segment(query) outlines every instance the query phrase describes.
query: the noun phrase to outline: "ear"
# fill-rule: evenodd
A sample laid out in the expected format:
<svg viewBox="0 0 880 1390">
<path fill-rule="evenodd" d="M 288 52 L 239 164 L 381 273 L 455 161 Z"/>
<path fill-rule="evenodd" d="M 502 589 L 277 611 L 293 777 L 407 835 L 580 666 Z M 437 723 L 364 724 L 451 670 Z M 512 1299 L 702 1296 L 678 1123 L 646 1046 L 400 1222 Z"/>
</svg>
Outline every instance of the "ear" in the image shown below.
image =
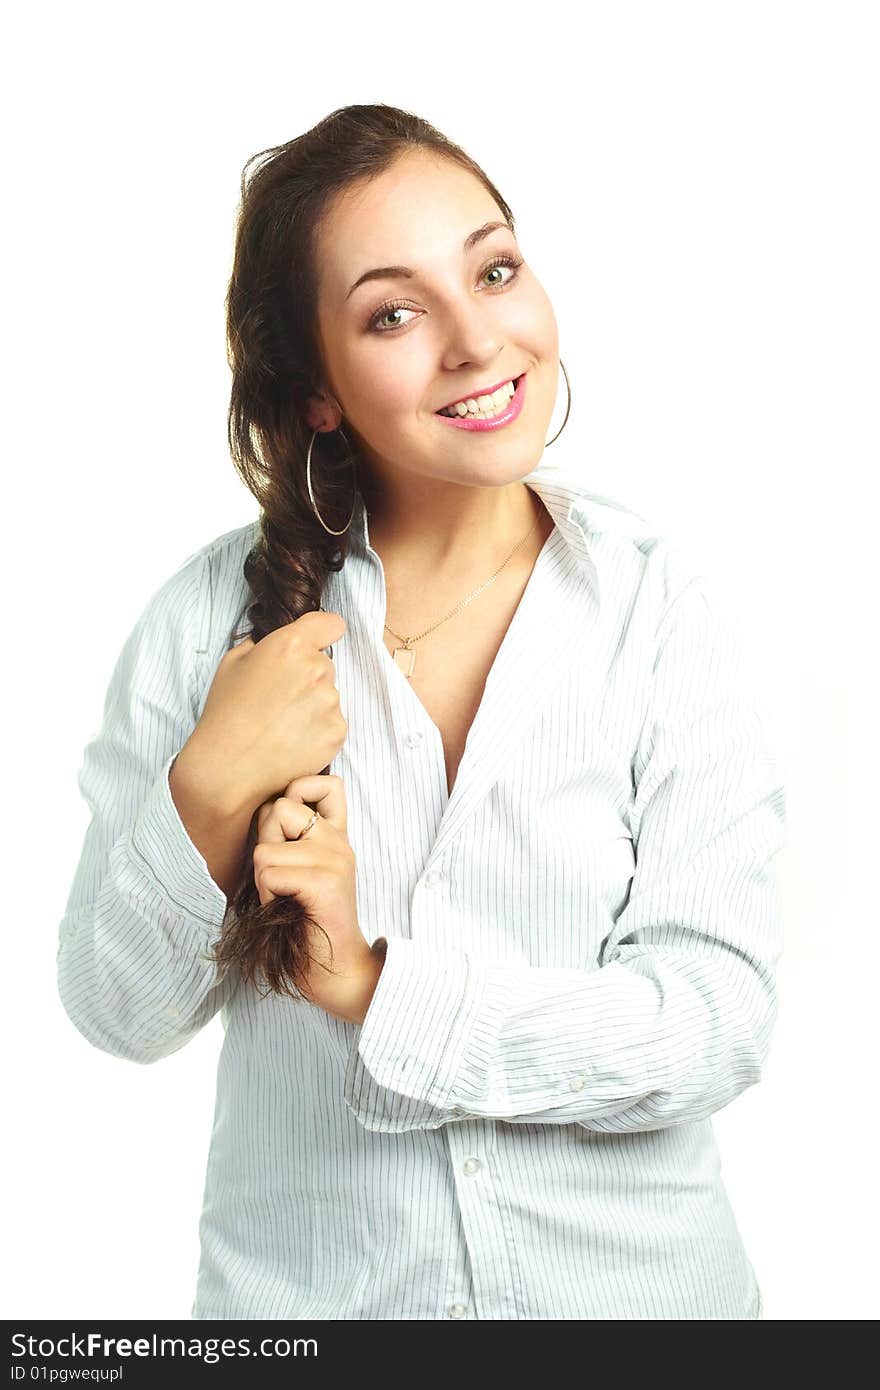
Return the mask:
<svg viewBox="0 0 880 1390">
<path fill-rule="evenodd" d="M 340 426 L 342 419 L 342 412 L 334 400 L 329 395 L 322 393 L 309 398 L 306 414 L 306 423 L 311 430 L 331 431 L 336 429 Z"/>
</svg>

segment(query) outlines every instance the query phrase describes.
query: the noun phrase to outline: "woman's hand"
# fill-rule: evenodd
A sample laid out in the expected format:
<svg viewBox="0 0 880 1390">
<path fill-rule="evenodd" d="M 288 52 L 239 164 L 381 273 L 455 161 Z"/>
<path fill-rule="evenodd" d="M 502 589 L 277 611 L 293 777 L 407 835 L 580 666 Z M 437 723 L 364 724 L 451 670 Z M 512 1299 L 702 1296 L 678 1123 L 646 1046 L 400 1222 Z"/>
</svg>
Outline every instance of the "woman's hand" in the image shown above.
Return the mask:
<svg viewBox="0 0 880 1390">
<path fill-rule="evenodd" d="M 317 773 L 332 762 L 347 738 L 347 725 L 341 711 L 333 661 L 323 649 L 344 638 L 347 626 L 340 614 L 317 609 L 269 633 L 256 645 L 250 635 L 225 653 L 213 677 L 201 716 L 179 757 L 189 784 L 207 810 L 237 817 L 247 810 L 249 820 L 258 806 L 296 778 Z"/>
<path fill-rule="evenodd" d="M 253 853 L 254 879 L 262 905 L 279 896 L 295 896 L 323 931 L 310 928 L 308 942 L 311 961 L 306 978 L 295 983 L 312 1001 L 337 1017 L 359 1025 L 363 1021 L 382 968 L 384 956 L 371 949 L 359 926 L 356 905 L 355 856 L 347 837 L 347 807 L 343 783 L 338 776 L 318 774 L 293 779 L 282 797 L 267 801 L 258 809 L 257 840 Z M 320 817 L 302 839 L 296 839 L 312 819 L 313 806 Z"/>
</svg>

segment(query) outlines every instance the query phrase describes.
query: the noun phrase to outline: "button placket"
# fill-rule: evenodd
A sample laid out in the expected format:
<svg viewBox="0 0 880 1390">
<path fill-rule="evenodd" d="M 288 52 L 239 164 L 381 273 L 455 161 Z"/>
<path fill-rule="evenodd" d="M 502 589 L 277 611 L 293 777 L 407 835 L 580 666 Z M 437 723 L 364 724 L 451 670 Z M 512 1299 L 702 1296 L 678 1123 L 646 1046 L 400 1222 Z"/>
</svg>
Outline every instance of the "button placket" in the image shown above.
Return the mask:
<svg viewBox="0 0 880 1390">
<path fill-rule="evenodd" d="M 491 1309 L 503 1317 L 517 1318 L 522 1316 L 517 1297 L 518 1263 L 504 1215 L 504 1203 L 495 1184 L 504 1180 L 496 1173 L 494 1158 L 497 1152 L 497 1124 L 493 1121 L 476 1118 L 444 1126 L 450 1161 L 450 1171 L 456 1190 L 465 1239 L 472 1254 L 472 1273 L 473 1292 L 467 1300 L 461 1297 L 468 1290 L 460 1285 L 447 1286 L 448 1295 L 459 1294 L 459 1302 L 468 1304 L 465 1316 L 474 1319 L 484 1315 L 481 1310 Z M 494 1259 L 486 1255 L 495 1251 L 506 1251 L 509 1258 Z"/>
</svg>

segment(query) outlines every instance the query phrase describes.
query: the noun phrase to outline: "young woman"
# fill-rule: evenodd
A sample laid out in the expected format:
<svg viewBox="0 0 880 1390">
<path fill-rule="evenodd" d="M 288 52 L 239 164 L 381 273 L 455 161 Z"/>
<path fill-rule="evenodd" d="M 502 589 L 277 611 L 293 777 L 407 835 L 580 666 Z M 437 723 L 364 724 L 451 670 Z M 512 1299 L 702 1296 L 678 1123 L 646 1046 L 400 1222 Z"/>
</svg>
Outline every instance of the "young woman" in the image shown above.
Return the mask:
<svg viewBox="0 0 880 1390">
<path fill-rule="evenodd" d="M 784 841 L 784 791 L 731 624 L 700 574 L 635 514 L 585 492 L 579 461 L 544 456 L 562 368 L 554 311 L 517 238 L 510 208 L 479 166 L 421 118 L 378 104 L 339 109 L 298 139 L 265 152 L 244 185 L 228 304 L 232 457 L 259 504 L 259 519 L 203 545 L 152 596 L 116 665 L 100 732 L 87 746 L 79 784 L 94 814 L 60 931 L 59 990 L 72 1022 L 94 1044 L 122 1058 L 151 1063 L 179 1049 L 221 1008 L 225 1028 L 202 1219 L 196 1319 L 756 1319 L 762 1299 L 723 1185 L 710 1117 L 760 1079 L 774 1021 L 781 923 L 772 858 Z"/>
</svg>

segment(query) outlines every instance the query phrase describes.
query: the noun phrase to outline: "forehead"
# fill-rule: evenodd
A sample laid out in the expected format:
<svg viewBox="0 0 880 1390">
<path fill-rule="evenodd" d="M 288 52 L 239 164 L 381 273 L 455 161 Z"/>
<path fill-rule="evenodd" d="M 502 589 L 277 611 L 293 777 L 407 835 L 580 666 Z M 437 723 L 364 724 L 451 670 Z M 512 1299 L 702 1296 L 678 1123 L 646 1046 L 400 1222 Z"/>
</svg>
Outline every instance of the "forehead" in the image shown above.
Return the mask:
<svg viewBox="0 0 880 1390">
<path fill-rule="evenodd" d="M 396 263 L 428 267 L 432 260 L 440 263 L 451 255 L 460 255 L 464 239 L 479 223 L 503 216 L 490 193 L 473 173 L 450 160 L 422 152 L 408 152 L 381 174 L 362 180 L 335 197 L 321 221 L 316 240 L 317 268 L 322 287 L 341 300 L 358 274 L 371 266 Z"/>
</svg>

